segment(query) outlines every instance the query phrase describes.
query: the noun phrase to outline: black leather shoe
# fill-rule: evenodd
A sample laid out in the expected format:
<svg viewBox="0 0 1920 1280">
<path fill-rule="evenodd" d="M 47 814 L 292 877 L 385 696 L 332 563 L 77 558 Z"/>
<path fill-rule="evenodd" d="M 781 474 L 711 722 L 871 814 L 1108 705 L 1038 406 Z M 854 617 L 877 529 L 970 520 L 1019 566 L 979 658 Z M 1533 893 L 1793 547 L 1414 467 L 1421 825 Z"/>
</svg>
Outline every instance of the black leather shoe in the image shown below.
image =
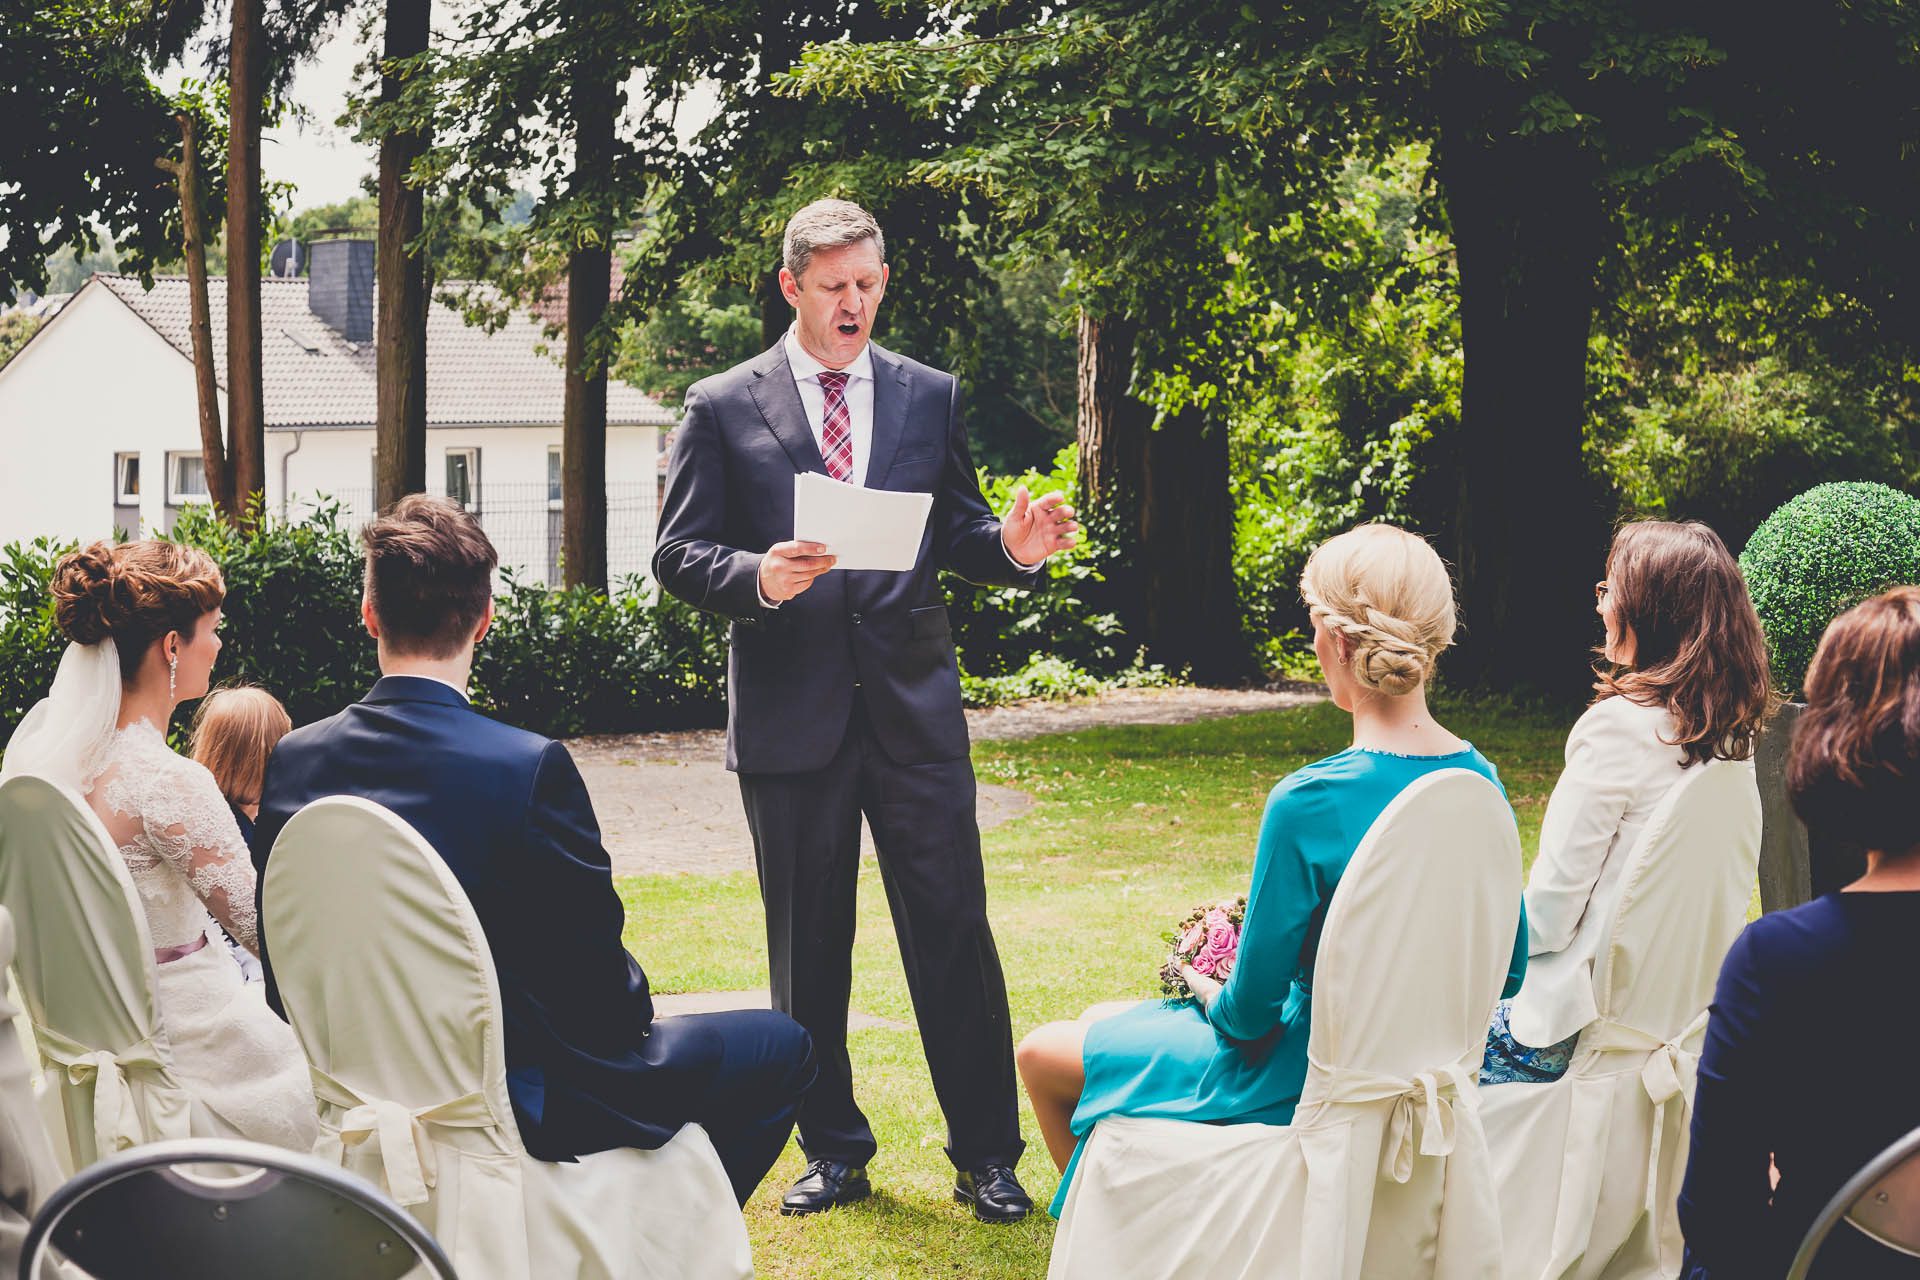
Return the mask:
<svg viewBox="0 0 1920 1280">
<path fill-rule="evenodd" d="M 781 1202 L 780 1211 L 783 1215 L 795 1216 L 819 1213 L 837 1206 L 851 1204 L 867 1198 L 872 1192 L 864 1168 L 826 1159 L 811 1160 L 805 1174 L 790 1187 Z"/>
<path fill-rule="evenodd" d="M 1022 1220 L 1033 1211 L 1032 1201 L 1017 1180 L 1012 1168 L 1007 1165 L 994 1163 L 958 1173 L 954 1194 L 955 1200 L 970 1205 L 975 1217 L 982 1222 L 997 1223 L 1010 1223 Z"/>
</svg>

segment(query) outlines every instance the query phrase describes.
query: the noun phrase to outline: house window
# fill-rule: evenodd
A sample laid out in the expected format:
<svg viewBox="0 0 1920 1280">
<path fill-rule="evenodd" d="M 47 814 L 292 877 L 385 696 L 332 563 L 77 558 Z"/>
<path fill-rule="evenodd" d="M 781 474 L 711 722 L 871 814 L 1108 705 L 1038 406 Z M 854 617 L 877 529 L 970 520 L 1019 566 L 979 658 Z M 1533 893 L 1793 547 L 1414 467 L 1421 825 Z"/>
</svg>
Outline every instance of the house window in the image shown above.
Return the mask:
<svg viewBox="0 0 1920 1280">
<path fill-rule="evenodd" d="M 136 452 L 115 454 L 114 462 L 115 480 L 115 504 L 122 506 L 138 506 L 140 501 L 140 469 L 141 455 Z"/>
<path fill-rule="evenodd" d="M 562 462 L 562 454 L 560 446 L 550 446 L 547 453 L 547 497 L 549 510 L 557 510 L 561 508 L 563 497 Z"/>
<path fill-rule="evenodd" d="M 462 505 L 467 512 L 477 514 L 479 510 L 480 483 L 479 478 L 480 450 L 475 448 L 446 449 L 445 459 L 446 497 Z"/>
<path fill-rule="evenodd" d="M 206 501 L 208 497 L 203 455 L 197 452 L 169 453 L 167 470 L 169 485 L 167 500 L 169 506 L 179 506 L 189 503 Z"/>
</svg>

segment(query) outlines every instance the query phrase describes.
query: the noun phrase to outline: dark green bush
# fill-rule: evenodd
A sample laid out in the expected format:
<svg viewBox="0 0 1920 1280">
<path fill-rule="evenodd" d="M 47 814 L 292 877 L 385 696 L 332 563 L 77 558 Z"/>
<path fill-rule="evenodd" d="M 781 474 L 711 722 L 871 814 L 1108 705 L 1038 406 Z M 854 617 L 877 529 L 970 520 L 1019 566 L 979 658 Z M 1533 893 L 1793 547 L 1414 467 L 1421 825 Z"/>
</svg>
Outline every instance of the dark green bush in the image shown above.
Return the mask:
<svg viewBox="0 0 1920 1280">
<path fill-rule="evenodd" d="M 1855 603 L 1892 586 L 1920 583 L 1920 499 L 1878 483 L 1840 482 L 1817 486 L 1785 503 L 1758 526 L 1747 543 L 1739 560 L 1766 634 L 1775 685 L 1790 694 L 1798 694 L 1819 639 L 1833 618 Z"/>
<path fill-rule="evenodd" d="M 222 632 L 223 648 L 215 667 L 215 683 L 243 681 L 265 687 L 284 703 L 297 726 L 331 715 L 362 696 L 378 676 L 375 648 L 360 619 L 362 561 L 357 536 L 340 525 L 337 506 L 325 505 L 312 517 L 295 523 L 264 516 L 252 532 L 236 531 L 203 506 L 184 510 L 171 538 L 204 549 L 220 567 L 227 586 Z"/>
<path fill-rule="evenodd" d="M 1045 586 L 1038 591 L 976 586 L 950 574 L 945 579 L 951 624 L 963 672 L 982 681 L 1015 675 L 1039 660 L 1057 657 L 1077 669 L 1078 679 L 1098 680 L 1125 671 L 1137 656 L 1137 647 L 1126 643 L 1118 617 L 1089 605 L 1089 598 L 1104 585 L 1102 548 L 1085 543 L 1048 559 Z M 1055 490 L 1074 495 L 1077 488 L 1076 452 L 1070 446 L 1057 453 L 1051 472 L 995 477 L 981 474 L 983 492 L 992 511 L 1002 515 L 1012 505 L 1014 489 L 1024 484 L 1034 498 Z M 977 697 L 992 697 L 985 690 L 1020 688 L 1019 682 L 1002 685 L 979 684 Z"/>
<path fill-rule="evenodd" d="M 636 579 L 611 598 L 584 588 L 556 589 L 519 583 L 508 576 L 507 588 L 496 600 L 495 624 L 477 651 L 473 677 L 475 702 L 500 719 L 554 736 L 671 729 L 719 724 L 723 718 L 727 623 L 668 596 L 656 602 L 652 586 Z"/>
</svg>

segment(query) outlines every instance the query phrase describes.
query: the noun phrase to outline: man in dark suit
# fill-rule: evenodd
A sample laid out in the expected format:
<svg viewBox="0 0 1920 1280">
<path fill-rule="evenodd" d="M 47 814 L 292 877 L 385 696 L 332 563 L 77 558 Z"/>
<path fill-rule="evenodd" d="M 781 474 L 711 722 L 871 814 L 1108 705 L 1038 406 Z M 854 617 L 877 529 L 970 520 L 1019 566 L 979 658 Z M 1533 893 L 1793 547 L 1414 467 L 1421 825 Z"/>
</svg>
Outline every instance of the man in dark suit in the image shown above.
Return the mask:
<svg viewBox="0 0 1920 1280">
<path fill-rule="evenodd" d="M 683 600 L 732 618 L 727 765 L 738 773 L 766 907 L 773 1002 L 812 1033 L 821 1075 L 801 1107 L 798 1130 L 810 1167 L 782 1201 L 784 1213 L 811 1213 L 865 1197 L 875 1137 L 854 1099 L 846 1037 L 861 815 L 873 835 L 918 1023 L 958 1175 L 955 1192 L 984 1221 L 1017 1221 L 1032 1208 L 1013 1171 L 1022 1150 L 1005 984 L 987 919 L 972 773 L 956 662 L 938 576 L 946 568 L 975 583 L 1037 587 L 1041 561 L 1074 541 L 1073 513 L 1058 493 L 1031 502 L 1023 489 L 1004 523 L 987 508 L 968 451 L 957 379 L 869 342 L 888 275 L 879 225 L 858 205 L 827 199 L 795 213 L 786 230 L 780 286 L 797 313 L 793 329 L 766 354 L 690 387 L 673 451 L 653 565 L 658 582 Z M 793 540 L 795 475 L 815 471 L 855 485 L 934 495 L 912 571 L 833 571 L 831 548 Z"/>
<path fill-rule="evenodd" d="M 450 867 L 474 906 L 496 967 L 503 1010 L 508 1089 L 525 1147 L 536 1158 L 556 1162 L 615 1147 L 658 1148 L 687 1122 L 707 1129 L 742 1205 L 783 1149 L 814 1068 L 807 1034 L 787 1015 L 765 1010 L 654 1018 L 647 978 L 620 942 L 624 918 L 587 789 L 564 745 L 488 719 L 471 708 L 465 693 L 475 645 L 491 624 L 495 551 L 473 516 L 447 500 L 414 494 L 367 527 L 364 623 L 377 642 L 382 677 L 359 704 L 285 736 L 269 760 L 252 850 L 261 885 L 274 840 L 293 813 L 317 798 L 345 793 L 380 803 L 414 827 Z M 268 943 L 262 936 L 269 1000 L 279 1010 Z"/>
</svg>

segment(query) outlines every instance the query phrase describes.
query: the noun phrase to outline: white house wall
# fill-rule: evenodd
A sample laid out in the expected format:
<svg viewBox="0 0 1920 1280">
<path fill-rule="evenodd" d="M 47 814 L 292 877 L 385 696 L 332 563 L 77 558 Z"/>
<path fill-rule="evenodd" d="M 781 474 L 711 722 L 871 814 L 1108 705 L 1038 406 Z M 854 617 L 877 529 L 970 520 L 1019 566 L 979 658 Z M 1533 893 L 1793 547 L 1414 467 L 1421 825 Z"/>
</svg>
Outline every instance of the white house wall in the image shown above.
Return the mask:
<svg viewBox="0 0 1920 1280">
<path fill-rule="evenodd" d="M 548 499 L 548 451 L 561 445 L 559 426 L 474 428 L 434 427 L 427 432 L 427 486 L 430 493 L 445 494 L 448 451 L 476 448 L 479 452 L 477 513 L 501 554 L 503 566 L 513 566 L 525 579 L 546 582 L 557 543 L 558 511 Z M 373 513 L 373 430 L 318 428 L 301 430 L 276 429 L 268 433 L 268 500 L 275 509 L 296 515 L 310 508 L 317 494 L 339 501 L 348 524 L 358 525 Z M 658 430 L 652 427 L 612 427 L 608 433 L 608 516 L 609 567 L 612 578 L 647 573 L 657 518 Z"/>
<path fill-rule="evenodd" d="M 170 528 L 166 464 L 169 453 L 197 453 L 200 445 L 192 363 L 102 285 L 86 286 L 37 337 L 0 371 L 0 545 L 44 535 L 81 541 L 110 536 L 115 528 L 115 453 L 138 452 L 142 460 L 137 524 L 144 533 Z M 560 445 L 561 428 L 557 425 L 477 428 L 435 427 L 428 430 L 428 492 L 444 493 L 448 449 L 479 449 L 479 515 L 507 564 L 532 581 L 548 581 L 558 537 L 558 513 L 548 502 L 548 449 Z M 318 492 L 340 499 L 354 528 L 372 513 L 374 431 L 370 428 L 275 429 L 266 432 L 266 498 L 271 511 L 298 515 Z M 608 433 L 609 570 L 614 580 L 648 571 L 657 517 L 658 428 L 613 426 Z"/>
<path fill-rule="evenodd" d="M 108 536 L 114 531 L 114 453 L 135 450 L 142 455 L 141 526 L 166 528 L 165 459 L 170 451 L 197 452 L 200 446 L 192 365 L 102 285 L 83 289 L 39 335 L 0 371 L 0 544 L 46 535 L 83 541 Z"/>
</svg>

